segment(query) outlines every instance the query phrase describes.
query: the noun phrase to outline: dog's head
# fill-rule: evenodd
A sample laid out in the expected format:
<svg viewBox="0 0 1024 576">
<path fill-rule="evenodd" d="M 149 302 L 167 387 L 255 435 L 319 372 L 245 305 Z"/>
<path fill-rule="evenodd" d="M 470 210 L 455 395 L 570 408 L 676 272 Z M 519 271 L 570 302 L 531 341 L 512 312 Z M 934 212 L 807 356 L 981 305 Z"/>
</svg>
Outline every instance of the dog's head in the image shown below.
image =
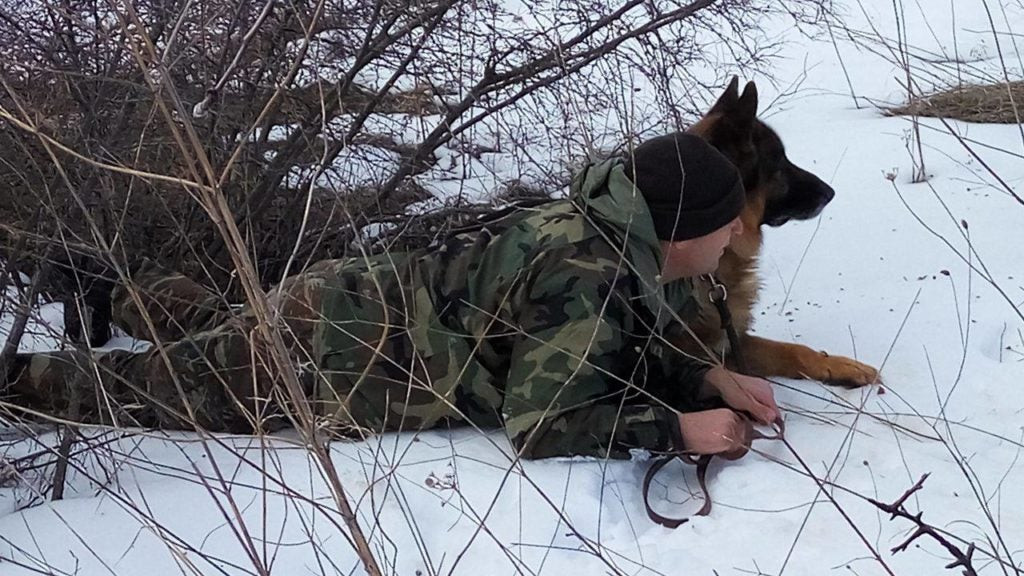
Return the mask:
<svg viewBox="0 0 1024 576">
<path fill-rule="evenodd" d="M 741 172 L 746 190 L 748 209 L 760 213 L 755 215 L 758 223 L 779 226 L 790 220 L 805 220 L 817 216 L 835 195 L 834 190 L 815 175 L 795 165 L 787 158 L 781 139 L 769 126 L 757 118 L 757 91 L 753 82 L 747 83 L 741 96 L 738 89 L 738 79 L 734 77 L 730 84 L 708 113 L 688 131 L 704 138 L 732 161 Z"/>
</svg>

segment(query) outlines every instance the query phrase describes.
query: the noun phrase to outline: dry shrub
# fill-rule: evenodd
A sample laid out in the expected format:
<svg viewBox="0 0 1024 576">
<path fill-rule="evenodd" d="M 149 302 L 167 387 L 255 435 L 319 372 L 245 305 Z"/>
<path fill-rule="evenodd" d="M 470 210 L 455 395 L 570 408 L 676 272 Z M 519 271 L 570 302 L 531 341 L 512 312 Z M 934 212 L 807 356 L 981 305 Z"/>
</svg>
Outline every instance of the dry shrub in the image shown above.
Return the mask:
<svg viewBox="0 0 1024 576">
<path fill-rule="evenodd" d="M 828 8 L 827 0 L 803 0 L 781 7 L 766 0 L 741 0 L 605 4 L 574 0 L 532 7 L 547 29 L 540 29 L 493 2 L 366 0 L 286 3 L 233 0 L 134 0 L 130 2 L 35 0 L 0 0 L 0 260 L 28 275 L 49 259 L 57 272 L 42 290 L 56 300 L 90 295 L 90 275 L 109 287 L 115 269 L 128 270 L 144 257 L 180 271 L 233 300 L 239 299 L 237 274 L 220 229 L 197 200 L 196 187 L 212 187 L 224 198 L 264 287 L 276 283 L 293 255 L 297 264 L 345 255 L 369 223 L 405 236 L 386 238 L 388 248 L 416 245 L 472 221 L 482 209 L 443 203 L 426 216 L 408 208 L 429 195 L 415 178 L 435 166 L 440 157 L 463 166 L 489 152 L 571 151 L 604 145 L 566 109 L 563 118 L 551 118 L 554 107 L 578 103 L 613 106 L 632 77 L 644 77 L 658 94 L 658 111 L 643 111 L 644 126 L 619 127 L 617 133 L 682 122 L 704 107 L 701 88 L 719 90 L 725 74 L 761 64 L 779 42 L 759 29 L 773 15 L 815 23 Z M 216 181 L 198 168 L 195 151 L 175 138 L 186 127 L 193 131 Z M 571 158 L 542 174 L 560 185 Z M 692 75 L 697 68 L 721 70 L 719 79 Z M 544 142 L 539 146 L 531 140 L 540 128 Z M 511 192 L 517 187 L 513 177 L 504 182 Z M 478 133 L 499 130 L 499 139 Z M 55 154 L 44 143 L 62 147 Z"/>
</svg>

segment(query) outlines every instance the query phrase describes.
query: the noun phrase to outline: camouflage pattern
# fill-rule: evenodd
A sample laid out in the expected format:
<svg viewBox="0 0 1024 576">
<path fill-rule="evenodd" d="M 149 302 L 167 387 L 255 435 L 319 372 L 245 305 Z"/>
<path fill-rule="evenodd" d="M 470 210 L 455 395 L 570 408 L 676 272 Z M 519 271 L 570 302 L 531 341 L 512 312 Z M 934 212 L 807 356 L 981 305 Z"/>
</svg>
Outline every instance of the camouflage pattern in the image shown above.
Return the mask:
<svg viewBox="0 0 1024 576">
<path fill-rule="evenodd" d="M 284 282 L 269 297 L 282 316 L 286 340 L 317 413 L 327 425 L 346 431 L 420 430 L 452 422 L 470 422 L 481 427 L 504 426 L 514 446 L 524 458 L 572 455 L 627 457 L 630 449 L 670 450 L 682 448 L 675 411 L 693 409 L 706 364 L 673 351 L 663 336 L 684 329 L 677 320 L 697 313 L 688 281 L 659 284 L 660 249 L 646 205 L 615 159 L 583 169 L 574 181 L 569 199 L 513 212 L 418 251 L 323 261 Z M 115 293 L 115 319 L 137 336 L 162 342 L 144 355 L 115 352 L 89 358 L 81 353 L 56 353 L 23 358 L 23 369 L 14 383 L 14 391 L 60 410 L 61 386 L 79 386 L 82 411 L 104 421 L 176 428 L 197 424 L 212 431 L 266 427 L 283 412 L 270 399 L 274 378 L 250 334 L 254 321 L 247 309 L 236 312 L 189 279 L 145 265 L 133 279 L 150 319 L 137 308 L 129 286 Z"/>
<path fill-rule="evenodd" d="M 195 333 L 212 329 L 226 321 L 230 315 L 230 305 L 222 297 L 180 273 L 165 269 L 150 260 L 145 260 L 138 265 L 132 277 L 133 284 L 139 288 L 138 293 L 142 306 L 147 312 L 157 338 L 166 342 L 178 340 Z M 132 298 L 127 285 L 117 285 L 112 295 L 112 315 L 114 323 L 130 334 L 146 339 L 153 339 L 153 334 Z"/>
</svg>

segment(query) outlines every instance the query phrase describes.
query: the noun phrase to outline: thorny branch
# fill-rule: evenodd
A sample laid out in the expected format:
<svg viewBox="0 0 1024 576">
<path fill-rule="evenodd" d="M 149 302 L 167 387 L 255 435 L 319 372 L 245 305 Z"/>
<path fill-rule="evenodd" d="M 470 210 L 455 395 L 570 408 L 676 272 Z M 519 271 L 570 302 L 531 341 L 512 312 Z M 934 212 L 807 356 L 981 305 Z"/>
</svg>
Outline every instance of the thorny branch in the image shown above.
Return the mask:
<svg viewBox="0 0 1024 576">
<path fill-rule="evenodd" d="M 941 545 L 956 559 L 944 567 L 948 569 L 963 567 L 963 576 L 978 576 L 971 560 L 975 550 L 975 545 L 970 543 L 965 552 L 951 542 L 933 527 L 922 520 L 923 512 L 911 513 L 904 507 L 904 503 L 915 493 L 922 489 L 924 482 L 930 474 L 925 473 L 915 484 L 896 500 L 889 504 L 883 503 L 873 499 L 867 500 L 875 506 L 891 515 L 890 519 L 903 518 L 911 521 L 918 527 L 904 542 L 890 549 L 894 554 L 906 550 L 909 545 L 922 536 L 929 536 Z"/>
</svg>

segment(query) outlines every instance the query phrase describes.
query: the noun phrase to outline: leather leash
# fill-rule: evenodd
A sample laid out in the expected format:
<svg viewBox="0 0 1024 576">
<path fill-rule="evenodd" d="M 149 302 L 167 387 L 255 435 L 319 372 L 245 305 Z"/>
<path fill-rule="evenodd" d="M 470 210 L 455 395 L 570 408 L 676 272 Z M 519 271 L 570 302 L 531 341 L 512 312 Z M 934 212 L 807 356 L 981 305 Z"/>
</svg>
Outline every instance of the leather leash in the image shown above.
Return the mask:
<svg viewBox="0 0 1024 576">
<path fill-rule="evenodd" d="M 730 351 L 732 358 L 740 372 L 746 372 L 747 366 L 742 351 L 740 340 L 734 324 L 731 312 L 727 305 L 728 292 L 725 286 L 713 274 L 704 276 L 711 286 L 708 292 L 708 298 L 715 306 L 719 314 L 721 327 L 725 331 L 730 344 Z"/>
<path fill-rule="evenodd" d="M 707 516 L 711 511 L 712 503 L 706 483 L 706 472 L 712 457 L 711 455 L 702 455 L 695 458 L 693 454 L 682 453 L 680 454 L 661 458 L 652 463 L 645 475 L 642 486 L 642 492 L 644 503 L 648 517 L 654 522 L 667 528 L 674 529 L 689 521 L 691 517 L 672 518 L 664 516 L 654 511 L 649 502 L 649 490 L 651 481 L 662 468 L 677 457 L 682 461 L 697 466 L 697 479 L 704 497 L 704 505 L 692 516 Z"/>
<path fill-rule="evenodd" d="M 645 475 L 642 486 L 642 492 L 645 508 L 649 519 L 660 525 L 673 529 L 687 522 L 694 516 L 707 516 L 712 510 L 712 501 L 706 481 L 707 469 L 714 455 L 701 455 L 697 456 L 685 452 L 681 452 L 658 459 L 650 466 Z M 649 490 L 651 481 L 663 467 L 676 458 L 685 463 L 697 465 L 697 479 L 704 498 L 704 505 L 690 517 L 673 518 L 662 515 L 654 511 L 650 504 L 649 497 Z M 745 446 L 749 446 L 755 440 L 784 440 L 785 425 L 782 420 L 777 420 L 773 425 L 775 432 L 771 434 L 765 434 L 755 428 L 748 418 L 746 422 L 747 428 Z"/>
<path fill-rule="evenodd" d="M 655 460 L 646 472 L 642 486 L 642 495 L 648 517 L 657 524 L 673 529 L 687 522 L 694 516 L 705 516 L 711 513 L 712 501 L 706 482 L 707 469 L 714 455 L 696 455 L 685 452 L 679 452 Z M 704 498 L 704 504 L 692 517 L 670 518 L 655 512 L 650 504 L 649 497 L 650 483 L 662 468 L 676 458 L 687 464 L 696 465 L 697 479 Z M 747 369 L 742 354 L 740 343 L 727 302 L 728 294 L 726 287 L 715 276 L 708 274 L 705 279 L 711 284 L 708 294 L 709 299 L 716 307 L 720 316 L 721 326 L 726 333 L 730 343 L 730 352 L 737 367 L 742 372 Z M 784 424 L 780 419 L 774 423 L 775 434 L 765 434 L 754 428 L 751 421 L 747 419 L 744 446 L 749 446 L 755 440 L 784 440 Z"/>
</svg>

